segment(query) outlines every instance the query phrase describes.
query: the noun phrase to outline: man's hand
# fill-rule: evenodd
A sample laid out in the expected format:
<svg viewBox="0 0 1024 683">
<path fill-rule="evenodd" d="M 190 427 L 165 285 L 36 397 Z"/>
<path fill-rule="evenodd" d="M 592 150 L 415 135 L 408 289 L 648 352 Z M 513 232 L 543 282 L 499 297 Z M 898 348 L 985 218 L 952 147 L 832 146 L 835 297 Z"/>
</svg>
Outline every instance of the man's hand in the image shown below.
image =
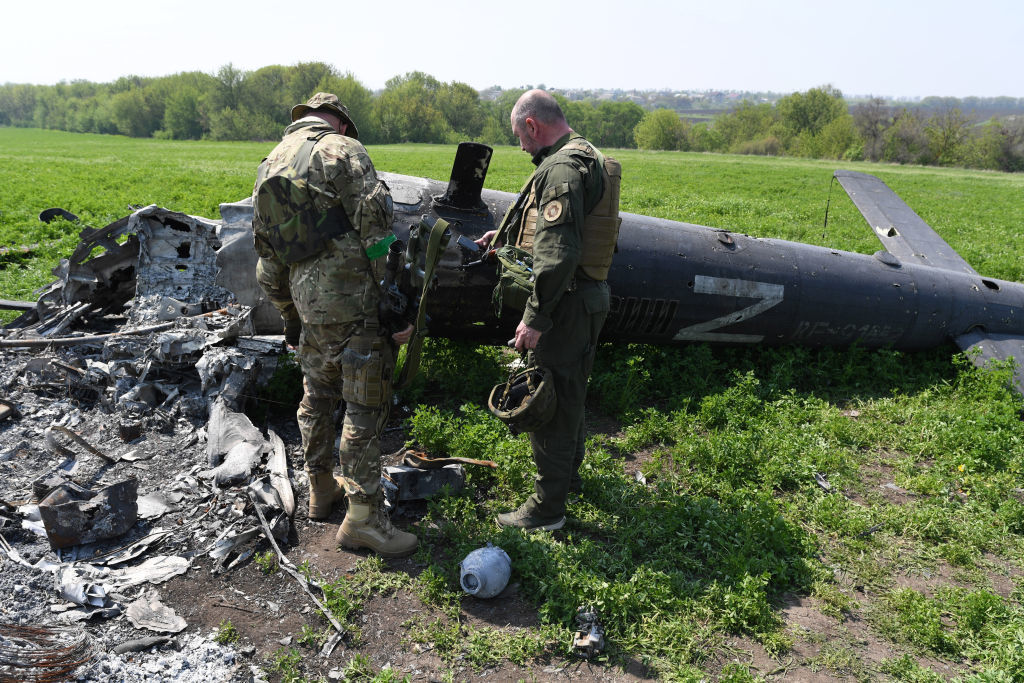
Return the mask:
<svg viewBox="0 0 1024 683">
<path fill-rule="evenodd" d="M 514 340 L 516 349 L 521 352 L 527 350 L 532 350 L 536 347 L 542 332 L 528 326 L 521 320 L 517 327 Z"/>
<path fill-rule="evenodd" d="M 495 230 L 490 230 L 479 238 L 474 242 L 485 249 L 490 247 L 490 243 L 497 231 Z M 502 245 L 499 243 L 494 246 L 499 247 Z"/>
<path fill-rule="evenodd" d="M 409 324 L 404 330 L 392 334 L 391 336 L 394 342 L 400 346 L 408 343 L 412 336 L 414 329 L 413 324 Z"/>
</svg>

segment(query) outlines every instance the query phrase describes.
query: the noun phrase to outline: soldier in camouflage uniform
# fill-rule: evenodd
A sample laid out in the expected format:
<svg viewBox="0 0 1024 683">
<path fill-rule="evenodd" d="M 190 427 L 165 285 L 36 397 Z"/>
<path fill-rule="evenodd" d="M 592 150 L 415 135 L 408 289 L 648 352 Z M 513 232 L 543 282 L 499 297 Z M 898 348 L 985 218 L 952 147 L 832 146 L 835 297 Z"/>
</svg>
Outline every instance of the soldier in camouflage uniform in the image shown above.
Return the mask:
<svg viewBox="0 0 1024 683">
<path fill-rule="evenodd" d="M 379 179 L 347 110 L 333 94 L 318 93 L 304 104 L 294 106 L 283 138 L 261 165 L 254 192 L 254 236 L 258 253 L 257 280 L 283 318 L 287 342 L 296 347 L 303 374 L 304 393 L 297 415 L 310 487 L 309 518 L 326 519 L 334 504 L 348 497 L 348 511 L 337 535 L 339 545 L 352 548 L 365 547 L 390 558 L 410 554 L 417 546 L 416 536 L 393 528 L 382 503 L 379 438 L 387 418 L 397 346 L 410 340 L 412 326 L 390 335 L 379 325 L 380 286 L 388 244 L 396 238 L 391 230 L 393 211 L 389 189 Z M 340 450 L 342 477 L 334 476 L 335 409 L 343 398 L 346 403 Z"/>
<path fill-rule="evenodd" d="M 587 383 L 596 353 L 598 336 L 610 308 L 610 290 L 605 280 L 618 231 L 618 164 L 612 160 L 614 176 L 607 174 L 608 164 L 599 151 L 569 127 L 554 97 L 539 89 L 522 94 L 511 113 L 512 128 L 524 151 L 530 153 L 537 168 L 521 195 L 522 209 L 509 212 L 498 231 L 499 238 L 533 253 L 534 288 L 516 330 L 515 345 L 518 350 L 530 350 L 530 360 L 552 372 L 558 408 L 549 423 L 529 434 L 537 473 L 534 493 L 516 510 L 498 515 L 499 525 L 531 529 L 558 529 L 564 525 L 566 500 L 570 489 L 580 490 L 579 468 L 584 454 L 584 405 Z M 486 233 L 478 242 L 482 245 L 490 244 L 495 232 Z"/>
</svg>

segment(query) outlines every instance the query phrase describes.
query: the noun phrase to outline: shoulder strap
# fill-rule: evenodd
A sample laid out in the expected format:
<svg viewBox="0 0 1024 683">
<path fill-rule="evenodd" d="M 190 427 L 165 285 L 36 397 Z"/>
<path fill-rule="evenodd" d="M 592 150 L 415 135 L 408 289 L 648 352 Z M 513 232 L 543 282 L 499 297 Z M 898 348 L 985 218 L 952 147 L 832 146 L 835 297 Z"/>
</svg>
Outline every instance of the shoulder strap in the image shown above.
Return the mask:
<svg viewBox="0 0 1024 683">
<path fill-rule="evenodd" d="M 336 133 L 332 130 L 327 130 L 307 137 L 295 159 L 296 164 L 293 168 L 297 177 L 306 178 L 316 145 L 326 136 Z M 343 234 L 353 230 L 354 228 L 342 204 L 338 202 L 321 215 L 318 225 L 324 223 L 337 225 L 338 235 Z M 307 183 L 307 194 L 309 192 Z"/>
<path fill-rule="evenodd" d="M 297 177 L 306 177 L 311 161 L 312 154 L 318 142 L 328 135 L 334 134 L 334 131 L 322 131 L 314 135 L 307 137 L 295 158 L 296 163 L 294 167 Z"/>
<path fill-rule="evenodd" d="M 521 211 L 526 200 L 529 195 L 528 191 L 536 174 L 536 168 L 529 176 L 521 189 L 516 201 L 508 208 L 499 227 L 492 238 L 489 249 L 495 249 L 498 241 L 506 241 L 507 234 L 511 225 L 515 222 L 515 218 Z"/>
</svg>

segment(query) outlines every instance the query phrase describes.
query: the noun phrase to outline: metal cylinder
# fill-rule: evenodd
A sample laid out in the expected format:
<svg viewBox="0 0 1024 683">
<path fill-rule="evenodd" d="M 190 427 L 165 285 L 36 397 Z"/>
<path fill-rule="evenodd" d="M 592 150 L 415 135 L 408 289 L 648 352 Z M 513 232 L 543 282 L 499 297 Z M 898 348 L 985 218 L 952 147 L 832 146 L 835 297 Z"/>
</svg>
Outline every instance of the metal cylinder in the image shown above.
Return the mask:
<svg viewBox="0 0 1024 683">
<path fill-rule="evenodd" d="M 501 592 L 507 584 L 511 573 L 511 561 L 508 555 L 500 548 L 488 543 L 486 547 L 475 550 L 468 554 L 460 564 L 460 585 L 465 592 L 479 598 L 490 598 Z"/>
</svg>

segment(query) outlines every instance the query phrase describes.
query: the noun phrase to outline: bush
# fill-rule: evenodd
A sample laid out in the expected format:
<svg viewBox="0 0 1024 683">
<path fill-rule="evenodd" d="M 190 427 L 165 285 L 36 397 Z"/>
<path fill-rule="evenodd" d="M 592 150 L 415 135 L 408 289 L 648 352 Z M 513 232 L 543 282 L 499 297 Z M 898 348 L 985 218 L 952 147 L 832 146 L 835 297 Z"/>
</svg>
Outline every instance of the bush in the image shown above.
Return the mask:
<svg viewBox="0 0 1024 683">
<path fill-rule="evenodd" d="M 634 128 L 634 137 L 637 145 L 640 149 L 651 150 L 677 150 L 684 148 L 686 140 L 685 136 L 686 128 L 678 115 L 673 111 L 665 109 L 659 109 L 647 114 Z"/>
<path fill-rule="evenodd" d="M 779 139 L 773 135 L 765 138 L 737 143 L 730 151 L 737 154 L 770 156 L 778 156 L 782 149 L 782 145 Z"/>
</svg>

